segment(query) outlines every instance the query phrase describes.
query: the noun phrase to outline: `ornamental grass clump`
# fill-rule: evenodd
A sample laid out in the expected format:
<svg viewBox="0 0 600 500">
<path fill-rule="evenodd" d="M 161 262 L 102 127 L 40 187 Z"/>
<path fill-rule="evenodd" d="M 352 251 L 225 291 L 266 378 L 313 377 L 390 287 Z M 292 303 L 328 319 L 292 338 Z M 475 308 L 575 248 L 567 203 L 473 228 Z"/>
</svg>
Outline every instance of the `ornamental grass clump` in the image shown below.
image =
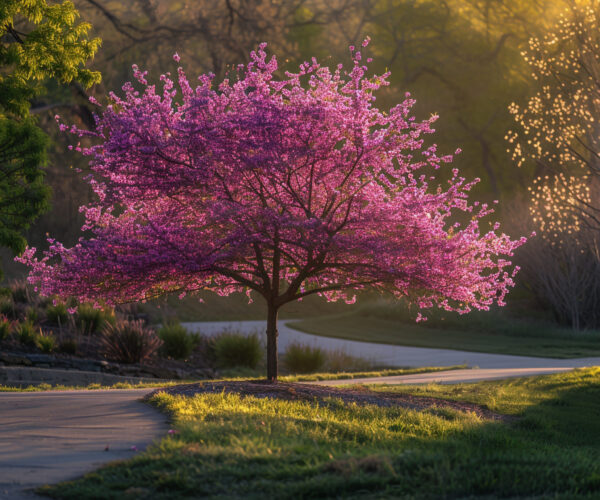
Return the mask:
<svg viewBox="0 0 600 500">
<path fill-rule="evenodd" d="M 39 311 L 36 307 L 28 306 L 25 311 L 25 320 L 34 324 L 37 324 L 40 320 L 40 316 Z"/>
<path fill-rule="evenodd" d="M 63 303 L 58 303 L 55 305 L 51 304 L 46 307 L 46 319 L 50 324 L 58 326 L 66 326 L 69 320 L 69 314 L 66 305 Z"/>
<path fill-rule="evenodd" d="M 37 330 L 33 323 L 26 321 L 17 323 L 15 330 L 16 335 L 20 343 L 26 346 L 32 347 L 36 345 L 36 342 L 39 331 L 39 327 Z"/>
<path fill-rule="evenodd" d="M 12 300 L 16 303 L 21 303 L 26 304 L 30 302 L 30 298 L 27 286 L 24 282 L 14 282 L 9 286 L 11 293 Z"/>
<path fill-rule="evenodd" d="M 87 334 L 92 334 L 100 332 L 107 324 L 114 323 L 115 319 L 113 314 L 109 311 L 105 311 L 101 309 L 97 308 L 90 304 L 84 303 L 86 304 L 81 304 L 77 307 L 76 320 L 76 324 L 82 333 Z"/>
<path fill-rule="evenodd" d="M 288 345 L 285 351 L 283 359 L 283 363 L 286 369 L 291 373 L 311 373 L 319 371 L 324 365 L 326 361 L 326 355 L 323 349 L 318 347 L 294 342 Z"/>
<path fill-rule="evenodd" d="M 176 322 L 174 323 L 166 323 L 158 330 L 157 334 L 163 343 L 161 347 L 162 354 L 175 359 L 183 359 L 188 358 L 199 341 L 199 336 L 190 333 L 180 324 Z"/>
<path fill-rule="evenodd" d="M 146 328 L 142 320 L 135 321 L 118 321 L 113 324 L 107 323 L 102 331 L 101 340 L 105 356 L 118 362 L 129 363 L 139 363 L 149 358 L 154 355 L 163 342 L 158 338 L 152 329 Z"/>
<path fill-rule="evenodd" d="M 224 332 L 217 336 L 214 340 L 212 347 L 216 364 L 220 368 L 227 368 L 246 367 L 255 369 L 263 358 L 263 347 L 256 333 L 246 335 L 236 332 Z"/>
<path fill-rule="evenodd" d="M 11 318 L 16 319 L 17 314 L 14 302 L 13 302 L 12 298 L 2 298 L 0 301 L 0 314 Z"/>
<path fill-rule="evenodd" d="M 0 341 L 7 339 L 10 335 L 12 331 L 12 325 L 11 321 L 7 318 L 3 316 L 0 316 Z"/>
<path fill-rule="evenodd" d="M 43 333 L 41 330 L 36 337 L 35 343 L 40 350 L 45 353 L 49 353 L 53 352 L 56 348 L 57 344 L 56 339 L 53 334 L 49 333 Z"/>
</svg>

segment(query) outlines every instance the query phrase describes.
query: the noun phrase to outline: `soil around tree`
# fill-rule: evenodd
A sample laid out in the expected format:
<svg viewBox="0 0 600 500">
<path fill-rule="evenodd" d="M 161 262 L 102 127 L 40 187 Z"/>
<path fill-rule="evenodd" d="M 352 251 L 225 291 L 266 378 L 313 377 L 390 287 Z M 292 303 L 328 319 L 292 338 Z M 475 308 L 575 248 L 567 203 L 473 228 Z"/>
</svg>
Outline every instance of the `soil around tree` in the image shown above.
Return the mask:
<svg viewBox="0 0 600 500">
<path fill-rule="evenodd" d="M 495 413 L 484 406 L 474 403 L 388 392 L 373 391 L 361 386 L 354 386 L 350 388 L 331 387 L 302 383 L 295 383 L 279 382 L 274 384 L 267 381 L 247 380 L 249 381 L 206 381 L 198 383 L 180 385 L 158 389 L 147 395 L 145 399 L 149 400 L 159 392 L 190 397 L 198 394 L 215 393 L 233 393 L 251 397 L 280 399 L 292 401 L 304 401 L 324 405 L 331 404 L 331 398 L 339 399 L 345 403 L 355 403 L 361 405 L 375 405 L 381 407 L 400 407 L 419 411 L 452 410 L 468 413 L 473 413 L 482 419 L 507 422 L 515 421 L 517 417 Z"/>
</svg>

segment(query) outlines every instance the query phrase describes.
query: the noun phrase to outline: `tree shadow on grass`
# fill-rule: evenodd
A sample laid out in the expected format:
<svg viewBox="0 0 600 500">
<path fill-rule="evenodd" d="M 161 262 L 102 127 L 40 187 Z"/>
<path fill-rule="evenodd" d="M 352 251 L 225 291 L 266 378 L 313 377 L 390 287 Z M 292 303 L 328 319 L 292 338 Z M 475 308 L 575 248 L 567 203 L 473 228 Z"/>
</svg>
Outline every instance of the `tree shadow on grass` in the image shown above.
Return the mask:
<svg viewBox="0 0 600 500">
<path fill-rule="evenodd" d="M 62 498 L 432 498 L 600 498 L 600 387 L 597 376 L 577 384 L 546 384 L 546 389 L 554 391 L 554 396 L 527 407 L 514 422 L 493 422 L 451 409 L 435 408 L 420 412 L 398 408 L 379 408 L 342 404 L 321 408 L 295 407 L 293 402 L 262 401 L 226 394 L 201 396 L 195 403 L 202 418 L 180 423 L 181 433 L 171 436 L 135 459 L 106 467 L 80 480 L 45 489 L 46 494 Z"/>
</svg>

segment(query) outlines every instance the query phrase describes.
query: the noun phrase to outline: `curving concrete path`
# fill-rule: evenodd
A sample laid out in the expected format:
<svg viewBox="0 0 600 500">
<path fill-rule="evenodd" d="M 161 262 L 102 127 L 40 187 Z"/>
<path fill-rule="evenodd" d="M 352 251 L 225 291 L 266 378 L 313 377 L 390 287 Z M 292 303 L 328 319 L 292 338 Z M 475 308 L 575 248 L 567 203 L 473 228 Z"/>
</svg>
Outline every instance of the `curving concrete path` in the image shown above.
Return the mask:
<svg viewBox="0 0 600 500">
<path fill-rule="evenodd" d="M 282 353 L 292 341 L 317 346 L 329 350 L 342 350 L 348 354 L 376 362 L 378 365 L 410 367 L 468 365 L 466 366 L 490 369 L 528 369 L 532 368 L 543 369 L 570 369 L 589 366 L 600 366 L 600 357 L 565 359 L 544 358 L 472 352 L 444 349 L 437 349 L 379 344 L 324 337 L 301 332 L 290 327 L 291 321 L 280 321 L 278 326 L 279 336 L 279 349 Z M 258 332 L 261 338 L 265 336 L 266 321 L 236 321 L 234 322 L 205 322 L 183 323 L 191 331 L 200 332 L 206 335 L 215 335 L 227 329 L 247 333 Z"/>
<path fill-rule="evenodd" d="M 155 439 L 165 434 L 168 428 L 166 417 L 155 409 L 140 402 L 140 398 L 154 389 L 134 390 L 70 391 L 19 393 L 0 393 L 0 499 L 22 500 L 38 498 L 31 490 L 37 486 L 75 478 L 112 460 L 130 458 L 135 452 L 132 446 L 141 451 Z M 464 364 L 480 368 L 471 370 L 461 370 L 380 378 L 370 378 L 321 382 L 328 385 L 365 383 L 412 384 L 437 382 L 455 383 L 559 372 L 579 367 L 600 365 L 600 358 L 552 359 L 376 344 L 316 336 L 292 329 L 286 321 L 279 324 L 279 348 L 283 351 L 290 342 L 300 342 L 331 350 L 339 350 L 389 366 L 446 366 Z M 208 335 L 215 335 L 227 329 L 248 333 L 257 332 L 262 336 L 266 326 L 264 321 L 243 321 L 239 322 L 209 322 L 184 324 L 188 329 Z"/>
<path fill-rule="evenodd" d="M 18 393 L 0 392 L 0 499 L 21 500 L 39 498 L 31 489 L 45 484 L 58 482 L 75 478 L 113 460 L 130 458 L 137 452 L 131 447 L 142 450 L 155 439 L 165 434 L 168 428 L 166 415 L 139 400 L 154 388 L 134 390 L 61 391 Z"/>
<path fill-rule="evenodd" d="M 311 384 L 330 386 L 352 385 L 359 384 L 384 384 L 388 385 L 419 384 L 429 384 L 433 383 L 442 384 L 453 384 L 475 382 L 490 380 L 500 380 L 509 378 L 533 376 L 550 374 L 560 372 L 569 371 L 573 368 L 553 367 L 555 368 L 517 368 L 495 369 L 465 369 L 406 375 L 379 377 L 371 377 L 348 379 L 329 380 L 309 382 Z"/>
</svg>

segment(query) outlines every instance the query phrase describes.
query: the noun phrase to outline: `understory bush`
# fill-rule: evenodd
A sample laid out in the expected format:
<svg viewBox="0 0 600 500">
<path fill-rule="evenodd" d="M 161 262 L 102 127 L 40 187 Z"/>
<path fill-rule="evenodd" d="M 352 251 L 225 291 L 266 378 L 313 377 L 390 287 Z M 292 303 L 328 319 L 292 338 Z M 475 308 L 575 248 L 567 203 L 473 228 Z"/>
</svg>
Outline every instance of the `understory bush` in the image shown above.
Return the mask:
<svg viewBox="0 0 600 500">
<path fill-rule="evenodd" d="M 10 334 L 12 330 L 12 323 L 5 317 L 0 317 L 0 341 L 7 339 Z"/>
<path fill-rule="evenodd" d="M 47 321 L 53 325 L 60 326 L 65 326 L 69 320 L 69 314 L 66 305 L 62 303 L 58 303 L 55 305 L 50 304 L 46 308 L 46 317 Z"/>
<path fill-rule="evenodd" d="M 107 323 L 102 332 L 101 341 L 104 348 L 104 352 L 107 357 L 116 361 L 127 363 L 138 363 L 151 357 L 158 349 L 162 343 L 153 330 L 145 327 L 142 320 L 136 321 L 118 321 L 113 324 Z"/>
<path fill-rule="evenodd" d="M 288 371 L 292 373 L 308 373 L 318 371 L 325 365 L 326 357 L 324 350 L 316 346 L 311 346 L 298 343 L 290 343 L 286 349 L 283 358 L 283 364 Z"/>
<path fill-rule="evenodd" d="M 216 365 L 220 368 L 246 367 L 255 369 L 263 357 L 263 347 L 259 339 L 258 334 L 254 333 L 249 335 L 245 335 L 237 332 L 224 332 L 213 339 L 212 349 Z"/>
<path fill-rule="evenodd" d="M 102 331 L 104 327 L 115 322 L 114 314 L 110 311 L 105 311 L 101 309 L 94 308 L 91 304 L 82 304 L 78 306 L 77 311 L 76 324 L 83 334 L 94 334 Z"/>
<path fill-rule="evenodd" d="M 180 323 L 165 323 L 157 332 L 158 336 L 162 341 L 161 351 L 167 356 L 176 359 L 184 359 L 189 357 L 199 340 L 198 336 L 187 331 Z"/>
<path fill-rule="evenodd" d="M 25 320 L 34 324 L 39 322 L 40 318 L 39 312 L 37 308 L 30 306 L 28 308 L 27 306 L 25 313 Z"/>
<path fill-rule="evenodd" d="M 17 324 L 15 328 L 15 332 L 20 342 L 24 345 L 31 346 L 35 346 L 38 334 L 38 332 L 33 324 L 33 323 L 25 321 Z"/>
<path fill-rule="evenodd" d="M 49 333 L 45 334 L 41 332 L 36 336 L 36 340 L 35 342 L 37 346 L 41 351 L 45 353 L 49 353 L 54 351 L 56 347 L 56 339 L 53 335 Z"/>
</svg>

